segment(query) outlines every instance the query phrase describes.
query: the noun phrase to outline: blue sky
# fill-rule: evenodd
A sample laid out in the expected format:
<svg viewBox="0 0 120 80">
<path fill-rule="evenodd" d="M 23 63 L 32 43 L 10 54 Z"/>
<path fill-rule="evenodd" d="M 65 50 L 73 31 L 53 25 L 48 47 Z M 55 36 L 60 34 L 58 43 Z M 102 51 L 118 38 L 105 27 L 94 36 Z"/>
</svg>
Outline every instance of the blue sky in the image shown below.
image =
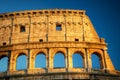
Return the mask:
<svg viewBox="0 0 120 80">
<path fill-rule="evenodd" d="M 105 39 L 108 44 L 108 52 L 115 67 L 115 68 L 120 70 L 120 57 L 119 59 L 120 53 L 119 48 L 120 42 L 119 44 L 120 38 L 120 30 L 119 32 L 120 26 L 120 0 L 0 0 L 0 13 L 12 12 L 17 11 L 29 10 L 46 9 L 78 9 L 86 10 L 86 13 L 90 18 L 94 26 L 100 37 L 106 38 Z"/>
</svg>

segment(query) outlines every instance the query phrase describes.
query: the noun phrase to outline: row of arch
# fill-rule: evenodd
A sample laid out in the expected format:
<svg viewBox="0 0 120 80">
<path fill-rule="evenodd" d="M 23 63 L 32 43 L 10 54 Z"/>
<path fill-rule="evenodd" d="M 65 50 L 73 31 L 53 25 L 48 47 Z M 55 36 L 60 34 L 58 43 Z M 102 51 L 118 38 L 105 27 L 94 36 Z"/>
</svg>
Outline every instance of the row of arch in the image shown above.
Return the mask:
<svg viewBox="0 0 120 80">
<path fill-rule="evenodd" d="M 59 51 L 60 52 L 58 52 L 54 55 L 53 62 L 53 67 L 56 68 L 65 68 L 66 64 L 65 63 L 65 58 L 64 53 Z M 72 57 L 72 63 L 71 63 L 73 66 L 73 68 L 84 68 L 84 58 L 81 52 L 77 52 L 73 54 Z M 46 59 L 46 55 L 42 52 L 41 52 L 37 54 L 36 53 L 34 64 L 35 62 L 34 67 L 37 68 L 47 68 L 46 65 L 46 61 L 47 63 Z M 16 70 L 23 70 L 27 69 L 27 58 L 26 54 L 23 53 L 19 55 L 16 60 Z M 95 68 L 100 69 L 101 67 L 101 57 L 97 54 L 99 53 L 95 52 L 91 55 L 92 63 L 92 68 Z M 1 56 L 0 59 L 0 72 L 4 72 L 8 70 L 8 57 L 6 56 Z"/>
</svg>

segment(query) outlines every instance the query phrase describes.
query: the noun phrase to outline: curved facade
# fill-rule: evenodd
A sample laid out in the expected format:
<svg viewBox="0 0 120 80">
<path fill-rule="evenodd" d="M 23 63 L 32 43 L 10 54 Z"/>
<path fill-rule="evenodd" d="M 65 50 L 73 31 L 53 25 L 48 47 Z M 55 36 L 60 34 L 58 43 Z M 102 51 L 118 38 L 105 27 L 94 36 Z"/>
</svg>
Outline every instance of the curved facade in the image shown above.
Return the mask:
<svg viewBox="0 0 120 80">
<path fill-rule="evenodd" d="M 37 10 L 25 11 L 8 13 L 0 14 L 0 59 L 7 57 L 8 59 L 8 67 L 6 72 L 2 72 L 0 73 L 0 77 L 1 79 L 10 80 L 16 80 L 14 79 L 23 80 L 48 80 L 65 79 L 69 80 L 78 79 L 99 79 L 104 80 L 112 78 L 116 80 L 118 80 L 118 73 L 115 69 L 113 65 L 107 52 L 107 45 L 104 40 L 104 39 L 99 37 L 92 24 L 88 16 L 86 15 L 84 10 L 69 10 L 56 9 L 52 10 Z M 37 68 L 36 69 L 35 64 L 36 55 L 41 54 L 45 55 L 46 63 L 45 61 L 46 67 L 44 68 Z M 54 66 L 54 57 L 57 53 L 61 53 L 64 57 L 65 66 L 60 68 Z M 22 55 L 26 55 L 26 65 L 27 69 L 23 70 L 17 70 L 16 67 L 18 57 Z M 73 62 L 73 56 L 76 52 L 78 55 L 79 53 L 82 58 L 82 63 L 83 67 L 79 68 L 74 67 Z M 100 69 L 94 69 L 92 66 L 92 61 L 91 57 L 93 53 L 94 54 L 98 56 L 100 64 Z"/>
</svg>

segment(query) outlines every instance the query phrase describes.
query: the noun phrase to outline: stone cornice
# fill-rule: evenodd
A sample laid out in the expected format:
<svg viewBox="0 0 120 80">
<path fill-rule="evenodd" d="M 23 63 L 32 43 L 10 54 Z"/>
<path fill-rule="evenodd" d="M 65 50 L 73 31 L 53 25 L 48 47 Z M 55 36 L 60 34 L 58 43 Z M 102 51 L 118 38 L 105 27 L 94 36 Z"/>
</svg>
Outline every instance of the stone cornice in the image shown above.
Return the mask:
<svg viewBox="0 0 120 80">
<path fill-rule="evenodd" d="M 58 14 L 66 16 L 64 15 L 81 15 L 85 14 L 85 10 L 71 10 L 67 9 L 69 10 L 59 9 L 49 9 L 47 10 L 30 10 L 22 11 L 14 12 L 4 13 L 0 14 L 0 19 L 9 18 L 21 17 L 25 17 L 32 16 L 30 17 L 43 15 L 49 16 L 50 15 L 54 15 Z"/>
<path fill-rule="evenodd" d="M 91 48 L 96 49 L 105 49 L 106 51 L 107 47 L 106 48 L 107 44 L 103 43 L 97 43 L 83 42 L 35 42 L 37 43 L 33 42 L 35 43 L 25 43 L 17 44 L 2 46 L 0 46 L 0 52 L 6 51 L 19 50 L 30 49 L 45 48 L 88 48 L 93 49 Z"/>
</svg>

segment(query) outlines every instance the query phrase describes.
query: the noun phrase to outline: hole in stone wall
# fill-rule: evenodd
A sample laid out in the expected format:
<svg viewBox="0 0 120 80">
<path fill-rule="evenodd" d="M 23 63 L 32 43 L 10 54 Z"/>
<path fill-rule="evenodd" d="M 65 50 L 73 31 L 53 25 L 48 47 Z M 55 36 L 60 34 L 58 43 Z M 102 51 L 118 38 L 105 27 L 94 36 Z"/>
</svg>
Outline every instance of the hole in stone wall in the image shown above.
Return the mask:
<svg viewBox="0 0 120 80">
<path fill-rule="evenodd" d="M 6 42 L 3 42 L 3 45 L 6 45 Z"/>
<path fill-rule="evenodd" d="M 3 18 L 2 14 L 1 16 L 0 14 L 0 18 Z"/>
<path fill-rule="evenodd" d="M 43 14 L 44 13 L 40 11 L 39 14 Z"/>
<path fill-rule="evenodd" d="M 26 26 L 22 25 L 20 27 L 20 32 L 25 32 L 26 30 L 25 31 L 25 27 Z"/>
<path fill-rule="evenodd" d="M 9 14 L 10 17 L 11 15 L 11 17 L 15 15 L 13 14 Z"/>
<path fill-rule="evenodd" d="M 75 41 L 79 41 L 79 39 L 75 39 Z"/>
<path fill-rule="evenodd" d="M 57 31 L 61 31 L 62 29 L 62 28 L 61 24 L 56 24 L 56 29 Z"/>
<path fill-rule="evenodd" d="M 39 42 L 43 42 L 43 39 L 39 39 Z"/>
<path fill-rule="evenodd" d="M 15 14 L 18 16 L 21 14 L 17 13 Z"/>
</svg>

